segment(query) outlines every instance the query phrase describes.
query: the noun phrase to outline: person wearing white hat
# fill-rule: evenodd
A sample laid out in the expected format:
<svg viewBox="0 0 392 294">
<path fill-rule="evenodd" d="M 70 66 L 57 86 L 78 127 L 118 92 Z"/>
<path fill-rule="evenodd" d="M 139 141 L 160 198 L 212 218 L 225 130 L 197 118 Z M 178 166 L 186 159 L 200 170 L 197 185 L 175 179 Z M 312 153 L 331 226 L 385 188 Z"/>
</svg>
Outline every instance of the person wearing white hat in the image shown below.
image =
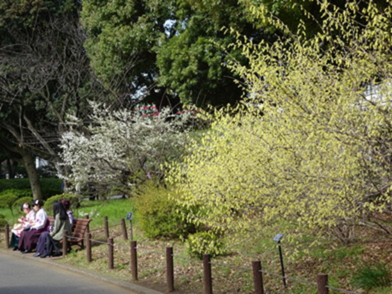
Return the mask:
<svg viewBox="0 0 392 294">
<path fill-rule="evenodd" d="M 36 211 L 35 215 L 34 224 L 28 229 L 24 230 L 21 234 L 18 244 L 18 249 L 23 253 L 28 253 L 32 251 L 36 247 L 39 237 L 41 233 L 48 230 L 49 226 L 49 221 L 46 213 L 42 206 L 43 206 L 43 200 L 34 200 L 32 205 L 34 210 Z"/>
<path fill-rule="evenodd" d="M 18 244 L 19 238 L 23 230 L 29 228 L 34 223 L 34 219 L 35 211 L 31 209 L 31 207 L 29 203 L 23 203 L 20 208 L 25 214 L 26 215 L 19 218 L 18 219 L 18 223 L 16 223 L 11 231 L 12 232 L 12 236 L 10 242 L 10 246 L 14 251 L 18 249 Z"/>
</svg>

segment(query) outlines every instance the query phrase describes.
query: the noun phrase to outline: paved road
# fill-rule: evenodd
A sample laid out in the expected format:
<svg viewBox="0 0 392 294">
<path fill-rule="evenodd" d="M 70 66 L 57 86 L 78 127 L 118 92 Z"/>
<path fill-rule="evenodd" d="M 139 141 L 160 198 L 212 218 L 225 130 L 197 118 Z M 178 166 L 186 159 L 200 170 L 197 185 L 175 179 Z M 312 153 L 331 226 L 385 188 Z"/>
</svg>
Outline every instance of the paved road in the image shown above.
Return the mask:
<svg viewBox="0 0 392 294">
<path fill-rule="evenodd" d="M 128 289 L 121 288 L 111 284 L 60 268 L 55 264 L 44 262 L 30 258 L 22 258 L 15 256 L 7 255 L 0 253 L 0 294 L 32 294 L 36 293 L 43 294 L 47 293 L 66 294 L 92 293 L 95 294 L 122 294 L 126 293 L 131 294 L 136 294 L 136 292 L 132 292 Z"/>
</svg>

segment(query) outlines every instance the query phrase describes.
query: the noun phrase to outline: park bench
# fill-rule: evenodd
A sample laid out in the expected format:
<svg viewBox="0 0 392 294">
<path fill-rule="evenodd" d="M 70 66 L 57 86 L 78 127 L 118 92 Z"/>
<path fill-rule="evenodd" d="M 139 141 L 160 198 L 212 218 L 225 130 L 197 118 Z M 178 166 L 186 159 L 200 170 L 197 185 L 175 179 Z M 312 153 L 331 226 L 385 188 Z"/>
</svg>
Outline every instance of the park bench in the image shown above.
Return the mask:
<svg viewBox="0 0 392 294">
<path fill-rule="evenodd" d="M 72 231 L 72 235 L 67 238 L 68 248 L 69 249 L 71 249 L 73 245 L 79 246 L 81 250 L 82 249 L 84 248 L 84 241 L 86 230 L 88 233 L 89 225 L 91 219 L 89 219 L 77 218 L 75 223 L 73 226 Z M 54 222 L 54 218 L 52 216 L 48 216 L 49 222 L 50 220 L 50 225 L 52 226 Z M 64 241 L 62 240 L 59 242 L 61 243 Z"/>
</svg>

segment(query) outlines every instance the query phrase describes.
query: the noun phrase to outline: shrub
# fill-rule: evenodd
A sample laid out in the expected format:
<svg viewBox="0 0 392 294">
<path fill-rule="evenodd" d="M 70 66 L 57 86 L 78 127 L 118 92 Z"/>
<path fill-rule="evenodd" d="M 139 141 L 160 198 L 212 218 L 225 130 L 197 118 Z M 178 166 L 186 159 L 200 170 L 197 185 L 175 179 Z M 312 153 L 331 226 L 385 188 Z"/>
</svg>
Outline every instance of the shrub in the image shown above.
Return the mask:
<svg viewBox="0 0 392 294">
<path fill-rule="evenodd" d="M 62 193 L 61 186 L 61 184 L 62 180 L 57 178 L 41 178 L 40 181 L 41 188 L 43 200 L 44 198 L 45 200 L 55 195 L 58 195 Z"/>
<path fill-rule="evenodd" d="M 213 257 L 220 255 L 225 254 L 224 244 L 222 238 L 212 232 L 208 231 L 209 232 L 199 232 L 189 236 L 186 242 L 186 246 L 189 256 L 201 259 L 204 254 L 209 254 Z"/>
<path fill-rule="evenodd" d="M 4 194 L 0 196 L 0 207 L 3 208 L 9 208 L 12 212 L 12 206 L 17 199 L 17 196 L 13 194 L 9 193 L 11 194 Z"/>
<path fill-rule="evenodd" d="M 44 210 L 50 214 L 52 214 L 51 213 L 53 209 L 53 203 L 56 201 L 62 200 L 66 199 L 70 201 L 71 205 L 71 208 L 75 208 L 79 206 L 81 196 L 80 195 L 72 194 L 57 194 L 59 195 L 55 195 L 47 199 L 44 204 Z"/>
<path fill-rule="evenodd" d="M 2 195 L 11 194 L 17 196 L 19 198 L 29 196 L 31 197 L 32 196 L 32 192 L 31 189 L 8 189 L 1 192 L 0 191 L 0 196 Z"/>
<path fill-rule="evenodd" d="M 5 219 L 5 215 L 1 214 L 0 215 L 0 219 Z"/>
<path fill-rule="evenodd" d="M 7 224 L 9 223 L 5 220 L 7 219 L 1 218 L 0 219 L 0 228 L 2 228 Z"/>
<path fill-rule="evenodd" d="M 30 184 L 29 179 L 25 178 L 21 179 L 0 179 L 0 192 L 5 190 L 12 189 L 28 189 L 30 188 Z"/>
<path fill-rule="evenodd" d="M 61 184 L 62 180 L 57 178 L 40 178 L 40 182 L 43 199 L 47 199 L 53 195 L 61 194 Z M 6 179 L 8 180 L 2 179 L 0 181 L 0 192 L 6 190 L 12 189 L 23 190 L 29 190 L 31 196 L 31 189 L 29 179 L 24 178 L 22 179 Z M 27 195 L 20 195 L 23 196 L 29 196 Z"/>
<path fill-rule="evenodd" d="M 169 194 L 170 190 L 162 187 L 154 187 L 152 183 L 151 185 L 145 185 L 142 194 L 136 197 L 135 205 L 136 213 L 141 228 L 149 238 L 155 238 L 159 237 L 176 238 L 185 237 L 190 233 L 195 232 L 195 226 L 184 220 L 178 211 L 179 208 L 172 199 L 169 198 Z"/>
<path fill-rule="evenodd" d="M 25 196 L 27 197 L 23 197 L 18 199 L 14 202 L 13 207 L 17 208 L 19 210 L 21 205 L 25 203 L 31 203 L 33 201 L 33 197 L 31 196 Z"/>
<path fill-rule="evenodd" d="M 383 287 L 392 285 L 392 280 L 389 272 L 385 265 L 381 264 L 377 264 L 373 266 L 366 266 L 362 268 L 355 274 L 351 283 L 354 286 L 359 287 L 367 291 L 375 287 Z"/>
</svg>

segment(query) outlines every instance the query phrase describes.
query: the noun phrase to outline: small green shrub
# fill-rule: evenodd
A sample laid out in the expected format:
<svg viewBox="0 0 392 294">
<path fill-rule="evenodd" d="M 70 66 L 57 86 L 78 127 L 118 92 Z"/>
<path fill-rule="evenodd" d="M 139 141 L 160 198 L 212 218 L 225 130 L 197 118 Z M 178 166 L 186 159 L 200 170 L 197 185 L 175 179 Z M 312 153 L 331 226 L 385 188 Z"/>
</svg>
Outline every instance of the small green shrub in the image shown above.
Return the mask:
<svg viewBox="0 0 392 294">
<path fill-rule="evenodd" d="M 5 219 L 5 215 L 1 214 L 0 215 L 0 219 Z"/>
<path fill-rule="evenodd" d="M 8 224 L 7 220 L 3 218 L 0 218 L 0 228 L 2 228 L 6 225 Z"/>
<path fill-rule="evenodd" d="M 152 184 L 143 186 L 143 193 L 135 198 L 135 204 L 136 214 L 140 226 L 148 238 L 166 237 L 167 238 L 178 238 L 185 237 L 190 233 L 195 232 L 195 226 L 184 220 L 183 219 L 178 211 L 179 208 L 172 199 L 169 198 L 169 194 L 170 190 L 162 187 L 156 187 Z"/>
<path fill-rule="evenodd" d="M 12 194 L 4 194 L 0 196 L 0 208 L 9 208 L 11 210 L 14 203 L 18 198 L 16 195 Z"/>
<path fill-rule="evenodd" d="M 199 232 L 189 236 L 186 242 L 186 246 L 189 256 L 201 259 L 204 254 L 209 254 L 214 257 L 225 254 L 224 244 L 222 239 L 217 235 L 212 232 Z"/>
<path fill-rule="evenodd" d="M 0 191 L 0 196 L 4 195 L 8 195 L 11 194 L 17 196 L 19 198 L 29 196 L 31 197 L 32 196 L 32 192 L 31 189 L 8 189 L 1 192 Z"/>
<path fill-rule="evenodd" d="M 47 213 L 51 214 L 51 213 L 53 209 L 53 204 L 55 201 L 64 200 L 66 199 L 70 201 L 71 205 L 71 209 L 79 206 L 81 195 L 71 194 L 58 194 L 60 195 L 55 195 L 47 199 L 44 204 L 44 209 Z"/>
<path fill-rule="evenodd" d="M 360 268 L 358 272 L 354 275 L 351 283 L 353 286 L 361 288 L 368 291 L 373 288 L 378 287 L 386 287 L 392 285 L 392 280 L 389 272 L 385 265 L 381 264 L 377 264 L 373 266 L 367 266 Z"/>
<path fill-rule="evenodd" d="M 14 202 L 13 207 L 19 210 L 21 205 L 25 203 L 29 203 L 31 204 L 33 200 L 33 197 L 31 196 L 25 196 L 27 197 L 23 197 L 18 199 Z"/>
</svg>

